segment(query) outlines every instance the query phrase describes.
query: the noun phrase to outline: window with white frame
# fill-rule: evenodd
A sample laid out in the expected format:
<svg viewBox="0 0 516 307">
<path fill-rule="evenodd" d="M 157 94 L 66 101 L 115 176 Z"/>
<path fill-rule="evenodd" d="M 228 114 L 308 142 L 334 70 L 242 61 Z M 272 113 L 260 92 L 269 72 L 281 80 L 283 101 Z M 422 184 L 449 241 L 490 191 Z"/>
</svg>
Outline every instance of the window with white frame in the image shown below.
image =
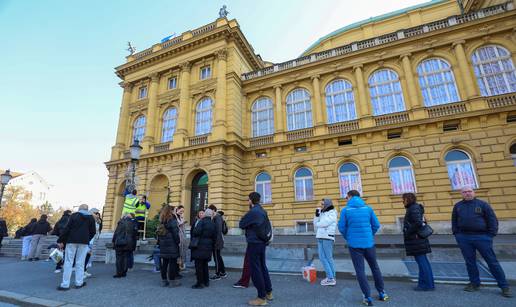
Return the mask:
<svg viewBox="0 0 516 307">
<path fill-rule="evenodd" d="M 265 97 L 261 97 L 254 102 L 252 106 L 252 133 L 253 137 L 256 137 L 273 134 L 274 132 L 274 118 L 273 105 L 271 99 Z"/>
<path fill-rule="evenodd" d="M 138 95 L 138 99 L 143 99 L 147 97 L 148 89 L 147 91 L 147 86 L 143 86 L 139 88 Z"/>
<path fill-rule="evenodd" d="M 326 94 L 326 105 L 328 121 L 328 125 L 339 122 L 348 121 L 356 119 L 356 115 L 355 104 L 352 85 L 348 80 L 336 80 L 327 85 L 325 92 Z"/>
<path fill-rule="evenodd" d="M 410 161 L 406 158 L 402 156 L 397 156 L 389 161 L 389 175 L 391 183 L 392 193 L 395 194 L 401 194 L 410 192 L 415 193 L 416 191 L 416 186 L 414 174 L 412 165 Z"/>
<path fill-rule="evenodd" d="M 313 194 L 313 183 L 312 172 L 308 168 L 304 167 L 299 169 L 295 172 L 294 178 L 295 184 L 295 201 L 306 201 L 313 200 L 314 195 Z"/>
<path fill-rule="evenodd" d="M 390 69 L 382 69 L 374 72 L 369 78 L 369 86 L 374 116 L 380 115 L 405 111 L 405 108 L 402 90 L 399 78 L 397 73 Z"/>
<path fill-rule="evenodd" d="M 196 111 L 195 130 L 195 135 L 200 135 L 207 134 L 211 132 L 212 124 L 212 99 L 208 97 L 204 97 L 197 105 Z"/>
<path fill-rule="evenodd" d="M 472 60 L 477 81 L 482 96 L 487 96 L 498 95 L 512 92 L 516 92 L 516 74 L 514 64 L 512 60 L 511 53 L 503 47 L 498 45 L 488 45 L 477 49 L 476 49 L 472 56 Z"/>
<path fill-rule="evenodd" d="M 272 202 L 271 183 L 271 177 L 268 173 L 264 172 L 262 172 L 257 175 L 255 182 L 255 191 L 259 193 L 261 196 L 261 203 L 263 203 L 267 204 Z"/>
<path fill-rule="evenodd" d="M 170 78 L 169 77 L 168 84 L 168 89 L 173 89 L 177 88 L 177 78 L 178 77 L 174 76 Z"/>
<path fill-rule="evenodd" d="M 450 150 L 445 156 L 446 165 L 447 165 L 448 174 L 451 184 L 453 190 L 459 190 L 464 187 L 478 188 L 476 177 L 471 159 L 468 154 L 463 151 L 459 150 Z"/>
<path fill-rule="evenodd" d="M 200 80 L 204 80 L 210 78 L 211 76 L 211 66 L 205 66 L 200 69 Z"/>
<path fill-rule="evenodd" d="M 177 116 L 177 109 L 175 108 L 170 108 L 165 111 L 165 112 L 163 116 L 162 135 L 161 142 L 163 143 L 168 142 L 172 142 L 173 140 L 173 136 L 175 132 Z"/>
<path fill-rule="evenodd" d="M 341 196 L 343 198 L 345 198 L 347 194 L 350 190 L 358 190 L 362 195 L 362 190 L 360 174 L 358 166 L 353 163 L 343 163 L 339 169 L 339 181 Z"/>
<path fill-rule="evenodd" d="M 140 142 L 141 142 L 145 134 L 146 121 L 146 117 L 142 115 L 138 117 L 137 117 L 133 125 L 133 140 L 137 140 Z"/>
<path fill-rule="evenodd" d="M 511 157 L 513 161 L 515 167 L 516 165 L 516 143 L 515 143 L 511 145 L 510 150 Z"/>
<path fill-rule="evenodd" d="M 459 98 L 455 80 L 450 64 L 442 58 L 431 58 L 421 62 L 417 68 L 419 78 L 419 82 L 421 89 L 425 107 L 428 107 L 460 101 Z"/>
<path fill-rule="evenodd" d="M 299 88 L 290 92 L 287 97 L 286 108 L 287 106 L 287 127 L 289 131 L 307 128 L 312 127 L 312 117 L 311 102 L 309 93 L 305 89 Z"/>
</svg>

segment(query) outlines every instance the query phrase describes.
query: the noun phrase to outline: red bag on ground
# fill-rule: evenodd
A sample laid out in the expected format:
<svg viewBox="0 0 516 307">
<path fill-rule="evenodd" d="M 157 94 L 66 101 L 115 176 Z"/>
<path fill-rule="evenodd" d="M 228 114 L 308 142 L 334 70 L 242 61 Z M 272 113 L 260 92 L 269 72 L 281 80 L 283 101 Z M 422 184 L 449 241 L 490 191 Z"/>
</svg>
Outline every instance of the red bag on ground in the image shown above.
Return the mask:
<svg viewBox="0 0 516 307">
<path fill-rule="evenodd" d="M 313 261 L 314 259 L 312 256 L 312 259 L 308 262 L 307 266 L 302 267 L 302 269 L 303 279 L 311 283 L 315 283 L 315 282 L 317 278 L 317 273 L 316 269 L 313 265 Z"/>
</svg>

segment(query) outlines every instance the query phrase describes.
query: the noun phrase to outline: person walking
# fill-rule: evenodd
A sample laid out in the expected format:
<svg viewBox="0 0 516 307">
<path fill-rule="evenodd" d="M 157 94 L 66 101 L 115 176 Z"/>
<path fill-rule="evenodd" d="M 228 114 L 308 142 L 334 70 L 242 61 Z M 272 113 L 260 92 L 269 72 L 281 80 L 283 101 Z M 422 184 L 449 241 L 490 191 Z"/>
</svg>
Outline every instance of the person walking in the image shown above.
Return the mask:
<svg viewBox="0 0 516 307">
<path fill-rule="evenodd" d="M 48 235 L 47 234 L 53 229 L 47 220 L 47 215 L 42 214 L 39 220 L 34 225 L 32 228 L 32 235 L 30 249 L 28 257 L 30 261 L 35 261 L 39 260 L 43 246 L 44 242 L 44 238 Z"/>
<path fill-rule="evenodd" d="M 464 289 L 464 291 L 471 292 L 478 291 L 480 287 L 480 283 L 479 272 L 476 260 L 476 252 L 478 251 L 487 264 L 492 275 L 495 277 L 504 297 L 513 297 L 503 269 L 499 263 L 493 249 L 493 237 L 497 236 L 498 228 L 498 220 L 491 206 L 486 202 L 476 198 L 474 189 L 470 187 L 462 187 L 461 192 L 463 199 L 455 204 L 452 213 L 452 230 L 464 258 L 466 265 L 470 283 Z"/>
<path fill-rule="evenodd" d="M 65 227 L 60 234 L 58 241 L 59 248 L 62 250 L 66 245 L 65 253 L 64 270 L 61 284 L 58 288 L 58 290 L 63 291 L 69 290 L 74 258 L 77 264 L 75 267 L 75 288 L 83 288 L 86 284 L 84 281 L 84 267 L 85 259 L 88 249 L 88 243 L 95 235 L 96 231 L 95 226 L 95 222 L 86 204 L 79 205 L 79 211 L 71 215 Z"/>
<path fill-rule="evenodd" d="M 373 306 L 373 300 L 371 296 L 371 290 L 365 272 L 364 259 L 367 261 L 372 273 L 378 295 L 379 301 L 387 301 L 390 297 L 385 293 L 383 278 L 377 262 L 374 238 L 375 233 L 379 230 L 380 224 L 372 208 L 367 205 L 360 197 L 360 193 L 354 189 L 347 192 L 347 205 L 342 209 L 340 219 L 338 223 L 339 231 L 347 242 L 353 265 L 356 273 L 356 277 L 363 294 L 363 304 L 367 306 Z"/>
<path fill-rule="evenodd" d="M 207 207 L 214 212 L 213 221 L 215 223 L 217 236 L 213 252 L 213 257 L 215 264 L 215 274 L 209 279 L 214 281 L 219 280 L 228 276 L 226 272 L 224 263 L 223 259 L 221 255 L 221 251 L 224 246 L 224 238 L 223 229 L 224 221 L 222 216 L 217 212 L 217 207 L 212 204 Z"/>
<path fill-rule="evenodd" d="M 432 252 L 428 238 L 422 238 L 418 235 L 418 231 L 423 227 L 426 222 L 424 218 L 424 208 L 421 204 L 417 203 L 417 199 L 415 193 L 406 193 L 402 195 L 403 204 L 406 210 L 403 227 L 404 243 L 407 256 L 413 256 L 419 268 L 418 285 L 413 289 L 416 291 L 431 291 L 435 290 L 434 279 L 431 265 L 426 255 Z"/>
<path fill-rule="evenodd" d="M 192 232 L 192 236 L 190 245 L 191 249 L 191 258 L 195 261 L 196 279 L 196 283 L 191 287 L 194 289 L 201 289 L 205 287 L 209 287 L 209 277 L 208 264 L 211 259 L 216 239 L 217 238 L 216 227 L 212 220 L 214 213 L 211 209 L 206 209 L 204 212 L 204 217 L 197 222 Z"/>
<path fill-rule="evenodd" d="M 326 278 L 322 280 L 320 284 L 323 286 L 336 286 L 336 272 L 333 257 L 333 249 L 337 224 L 337 213 L 330 199 L 323 199 L 320 204 L 320 208 L 316 208 L 315 216 L 313 222 L 316 232 L 316 236 L 318 247 L 319 258 L 326 272 Z"/>
<path fill-rule="evenodd" d="M 113 245 L 115 250 L 116 260 L 116 273 L 112 278 L 119 278 L 126 277 L 128 269 L 128 261 L 129 255 L 133 250 L 133 245 L 136 245 L 138 227 L 134 219 L 134 213 L 128 213 L 119 221 L 115 230 L 112 240 Z"/>
<path fill-rule="evenodd" d="M 32 218 L 30 222 L 25 226 L 23 228 L 21 232 L 22 237 L 22 247 L 21 260 L 23 261 L 28 260 L 28 255 L 29 255 L 32 237 L 32 233 L 34 226 L 37 222 L 37 218 Z"/>
<path fill-rule="evenodd" d="M 179 247 L 180 240 L 178 223 L 174 213 L 175 209 L 173 206 L 165 206 L 161 212 L 159 218 L 160 224 L 158 227 L 157 232 L 160 249 L 161 265 L 160 269 L 162 281 L 162 286 L 166 287 L 170 285 L 176 287 L 180 286 L 178 278 L 179 271 L 178 260 L 180 254 Z M 167 277 L 167 272 L 168 274 L 168 280 Z"/>
<path fill-rule="evenodd" d="M 62 216 L 55 225 L 53 230 L 51 234 L 59 237 L 64 230 L 69 220 L 71 214 L 71 210 L 65 210 Z M 56 264 L 55 273 L 61 273 L 64 262 L 65 255 L 63 253 L 63 259 Z"/>
<path fill-rule="evenodd" d="M 272 285 L 266 264 L 266 247 L 267 243 L 262 240 L 260 235 L 266 232 L 268 220 L 267 213 L 260 204 L 261 195 L 256 192 L 249 193 L 249 201 L 250 209 L 242 218 L 239 223 L 239 227 L 245 231 L 247 245 L 246 254 L 249 254 L 251 271 L 251 278 L 253 283 L 257 290 L 257 298 L 249 301 L 248 304 L 254 306 L 260 306 L 267 305 L 267 301 L 273 300 Z"/>
<path fill-rule="evenodd" d="M 0 248 L 1 250 L 3 238 L 8 236 L 8 231 L 6 221 L 2 218 L 0 216 Z"/>
</svg>

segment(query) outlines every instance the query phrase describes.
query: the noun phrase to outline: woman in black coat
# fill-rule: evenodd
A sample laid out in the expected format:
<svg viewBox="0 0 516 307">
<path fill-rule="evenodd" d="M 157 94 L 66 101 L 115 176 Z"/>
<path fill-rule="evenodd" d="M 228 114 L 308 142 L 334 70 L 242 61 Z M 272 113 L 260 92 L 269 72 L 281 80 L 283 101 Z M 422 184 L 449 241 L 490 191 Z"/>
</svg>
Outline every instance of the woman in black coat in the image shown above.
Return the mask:
<svg viewBox="0 0 516 307">
<path fill-rule="evenodd" d="M 191 287 L 195 289 L 201 289 L 209 286 L 209 277 L 208 264 L 211 259 L 211 256 L 213 252 L 217 236 L 216 227 L 212 220 L 212 217 L 214 213 L 211 209 L 206 209 L 204 216 L 196 225 L 192 232 L 191 247 L 191 255 L 195 263 L 197 282 Z"/>
<path fill-rule="evenodd" d="M 406 211 L 403 230 L 404 236 L 404 242 L 407 256 L 414 256 L 415 260 L 418 265 L 419 271 L 418 286 L 413 289 L 417 291 L 431 291 L 435 289 L 432 269 L 426 254 L 431 253 L 431 248 L 428 238 L 422 238 L 418 236 L 418 232 L 424 224 L 424 209 L 422 205 L 418 203 L 415 194 L 411 193 L 405 193 L 402 197 Z"/>
<path fill-rule="evenodd" d="M 173 206 L 167 206 L 162 209 L 160 216 L 160 224 L 158 227 L 157 234 L 159 243 L 161 262 L 161 266 L 160 270 L 162 279 L 162 286 L 166 287 L 170 285 L 169 279 L 172 283 L 172 287 L 181 286 L 178 280 L 179 270 L 177 260 L 180 256 L 179 247 L 180 240 L 178 223 L 175 217 L 174 210 L 175 210 Z M 167 278 L 167 270 L 168 272 L 168 281 Z"/>
</svg>

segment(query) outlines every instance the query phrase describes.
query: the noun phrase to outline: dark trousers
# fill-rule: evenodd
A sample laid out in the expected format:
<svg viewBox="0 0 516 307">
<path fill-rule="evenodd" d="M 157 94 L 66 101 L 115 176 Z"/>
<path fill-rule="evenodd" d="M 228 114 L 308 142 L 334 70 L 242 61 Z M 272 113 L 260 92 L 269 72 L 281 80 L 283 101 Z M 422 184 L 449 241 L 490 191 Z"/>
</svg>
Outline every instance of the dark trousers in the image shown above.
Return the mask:
<svg viewBox="0 0 516 307">
<path fill-rule="evenodd" d="M 493 249 L 493 238 L 487 235 L 476 235 L 456 234 L 456 240 L 460 248 L 466 264 L 470 282 L 475 285 L 480 285 L 479 273 L 476 261 L 476 252 L 477 250 L 484 259 L 488 266 L 492 275 L 494 276 L 497 281 L 499 287 L 503 289 L 509 287 L 503 270 L 497 259 Z"/>
<path fill-rule="evenodd" d="M 225 268 L 224 262 L 222 257 L 221 256 L 221 250 L 219 249 L 214 249 L 213 254 L 213 256 L 215 264 L 216 275 L 223 275 L 226 273 Z"/>
<path fill-rule="evenodd" d="M 3 236 L 0 236 L 0 249 L 2 246 Z"/>
<path fill-rule="evenodd" d="M 161 261 L 161 266 L 160 271 L 162 279 L 163 280 L 167 280 L 167 271 L 168 273 L 168 279 L 170 280 L 174 280 L 177 278 L 179 271 L 179 267 L 177 263 L 177 258 L 162 258 Z"/>
<path fill-rule="evenodd" d="M 420 255 L 414 256 L 414 257 L 419 269 L 418 284 L 418 288 L 425 289 L 434 289 L 435 287 L 434 283 L 434 279 L 431 265 L 428 259 L 426 254 L 422 254 L 424 255 Z"/>
<path fill-rule="evenodd" d="M 257 290 L 259 298 L 265 299 L 267 293 L 272 291 L 272 286 L 268 270 L 266 264 L 266 257 L 265 253 L 266 249 L 266 245 L 263 243 L 248 243 L 246 253 L 249 257 L 251 276 L 252 281 Z"/>
<path fill-rule="evenodd" d="M 134 265 L 134 251 L 128 251 L 127 266 L 128 269 L 132 269 Z"/>
<path fill-rule="evenodd" d="M 116 250 L 116 269 L 117 275 L 124 275 L 127 273 L 128 267 L 128 263 L 129 253 L 132 251 L 126 251 Z"/>
<path fill-rule="evenodd" d="M 384 291 L 384 285 L 382 275 L 377 262 L 376 257 L 376 251 L 374 246 L 370 248 L 355 248 L 349 247 L 350 254 L 354 268 L 356 273 L 356 277 L 364 296 L 367 297 L 371 297 L 371 290 L 368 283 L 365 271 L 364 260 L 366 260 L 371 270 L 377 291 L 380 293 Z"/>
<path fill-rule="evenodd" d="M 251 277 L 250 264 L 249 255 L 246 249 L 246 255 L 245 253 L 243 268 L 241 278 L 238 282 L 240 284 L 247 287 L 249 286 L 249 282 Z"/>
<path fill-rule="evenodd" d="M 201 260 L 195 259 L 195 266 L 197 282 L 198 286 L 203 284 L 207 286 L 209 285 L 209 274 L 208 265 L 209 259 L 205 260 Z"/>
</svg>

